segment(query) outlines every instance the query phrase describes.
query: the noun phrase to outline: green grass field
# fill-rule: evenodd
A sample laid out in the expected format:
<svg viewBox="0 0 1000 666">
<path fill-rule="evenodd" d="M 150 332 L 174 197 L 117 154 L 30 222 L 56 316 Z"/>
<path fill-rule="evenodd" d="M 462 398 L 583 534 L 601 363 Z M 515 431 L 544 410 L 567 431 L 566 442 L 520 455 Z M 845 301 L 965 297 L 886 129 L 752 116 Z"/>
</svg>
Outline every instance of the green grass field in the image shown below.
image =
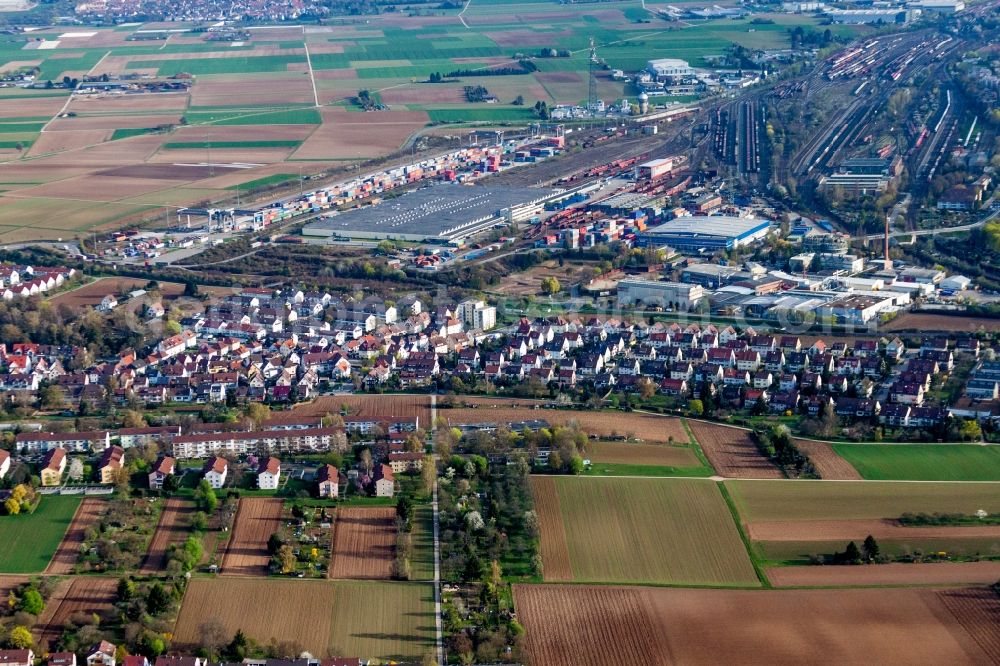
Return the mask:
<svg viewBox="0 0 1000 666">
<path fill-rule="evenodd" d="M 237 186 L 230 186 L 225 189 L 232 190 L 239 189 L 245 191 L 282 184 L 299 178 L 298 174 L 279 173 L 248 181 Z"/>
<path fill-rule="evenodd" d="M 307 125 L 320 124 L 322 119 L 318 111 L 312 107 L 301 109 L 289 109 L 273 111 L 257 111 L 243 110 L 227 111 L 223 110 L 209 111 L 197 111 L 186 113 L 185 118 L 189 124 L 211 124 L 223 126 L 262 125 Z"/>
<path fill-rule="evenodd" d="M 745 521 L 784 521 L 894 519 L 907 512 L 917 513 L 952 512 L 972 514 L 981 508 L 992 514 L 1000 511 L 1000 485 L 983 483 L 911 483 L 879 481 L 860 482 L 808 481 L 727 481 L 725 485 L 730 490 L 737 508 Z"/>
<path fill-rule="evenodd" d="M 433 508 L 429 505 L 419 505 L 415 511 L 411 534 L 412 546 L 411 569 L 411 580 L 434 580 Z"/>
<path fill-rule="evenodd" d="M 878 540 L 880 552 L 890 557 L 898 557 L 924 553 L 944 552 L 953 557 L 984 557 L 993 558 L 1000 557 L 1000 543 L 994 538 L 952 538 L 945 539 L 927 539 L 923 538 L 889 539 L 883 538 Z M 809 560 L 811 556 L 843 551 L 847 541 L 768 541 L 754 543 L 753 548 L 759 560 L 768 565 L 787 563 L 801 563 Z M 856 541 L 859 545 L 867 535 L 859 532 Z"/>
<path fill-rule="evenodd" d="M 114 130 L 111 140 L 116 140 L 147 134 L 156 131 L 154 128 L 122 128 Z"/>
<path fill-rule="evenodd" d="M 758 580 L 730 513 L 715 483 L 697 480 L 611 479 L 557 477 L 555 481 L 574 581 L 585 582 L 755 586 Z"/>
<path fill-rule="evenodd" d="M 1000 481 L 1000 447 L 994 446 L 959 445 L 946 444 L 940 445 L 910 445 L 834 444 L 833 450 L 853 465 L 865 479 L 888 480 L 906 480 L 943 481 L 951 480 L 970 481 Z"/>
<path fill-rule="evenodd" d="M 623 463 L 609 463 L 595 462 L 583 472 L 587 476 L 643 476 L 672 477 L 676 476 L 687 477 L 707 477 L 713 475 L 714 471 L 708 468 L 700 466 L 696 467 L 678 467 L 659 465 L 650 465 Z"/>
<path fill-rule="evenodd" d="M 42 497 L 41 502 L 33 514 L 0 517 L 0 573 L 38 573 L 45 569 L 60 543 L 72 520 L 74 514 L 81 500 L 80 496 L 63 496 L 49 495 Z"/>
</svg>

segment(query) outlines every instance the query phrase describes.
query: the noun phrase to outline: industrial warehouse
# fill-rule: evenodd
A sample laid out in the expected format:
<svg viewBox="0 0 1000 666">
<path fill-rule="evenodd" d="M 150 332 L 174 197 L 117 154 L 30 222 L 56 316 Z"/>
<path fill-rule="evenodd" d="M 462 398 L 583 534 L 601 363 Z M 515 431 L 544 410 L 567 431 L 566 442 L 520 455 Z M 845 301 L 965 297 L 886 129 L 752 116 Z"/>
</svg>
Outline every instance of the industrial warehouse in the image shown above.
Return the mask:
<svg viewBox="0 0 1000 666">
<path fill-rule="evenodd" d="M 770 221 L 765 219 L 722 216 L 682 216 L 655 227 L 651 227 L 638 236 L 636 244 L 640 246 L 668 246 L 683 252 L 713 252 L 723 249 L 727 250 L 747 245 L 766 236 L 770 227 Z"/>
<path fill-rule="evenodd" d="M 373 205 L 322 218 L 305 226 L 302 232 L 304 236 L 362 240 L 394 240 L 446 244 L 460 244 L 464 239 L 495 226 L 526 221 L 542 212 L 545 202 L 560 195 L 560 191 L 532 188 L 489 187 L 452 185 L 438 185 L 412 191 L 396 198 Z"/>
</svg>

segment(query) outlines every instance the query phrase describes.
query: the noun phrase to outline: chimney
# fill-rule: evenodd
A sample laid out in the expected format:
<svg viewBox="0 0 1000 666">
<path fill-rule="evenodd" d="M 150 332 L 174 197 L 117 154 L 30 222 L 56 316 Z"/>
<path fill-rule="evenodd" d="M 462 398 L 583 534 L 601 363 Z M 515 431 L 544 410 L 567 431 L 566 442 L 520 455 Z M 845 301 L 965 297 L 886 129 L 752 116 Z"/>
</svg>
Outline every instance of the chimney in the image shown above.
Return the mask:
<svg viewBox="0 0 1000 666">
<path fill-rule="evenodd" d="M 890 216 L 888 213 L 885 218 L 884 248 L 884 270 L 891 270 L 892 266 L 892 261 L 889 254 L 890 224 Z"/>
</svg>

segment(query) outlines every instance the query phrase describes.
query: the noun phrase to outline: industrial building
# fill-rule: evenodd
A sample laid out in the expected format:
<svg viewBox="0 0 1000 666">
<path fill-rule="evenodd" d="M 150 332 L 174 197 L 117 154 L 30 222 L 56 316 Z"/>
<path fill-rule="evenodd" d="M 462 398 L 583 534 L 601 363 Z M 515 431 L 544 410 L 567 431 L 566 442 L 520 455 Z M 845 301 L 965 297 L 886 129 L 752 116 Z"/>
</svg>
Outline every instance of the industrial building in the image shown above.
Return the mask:
<svg viewBox="0 0 1000 666">
<path fill-rule="evenodd" d="M 667 307 L 677 310 L 691 310 L 705 295 L 704 289 L 700 285 L 675 282 L 664 282 L 648 280 L 629 279 L 618 282 L 617 290 L 618 303 L 620 307 L 628 307 L 638 304 L 653 306 Z"/>
<path fill-rule="evenodd" d="M 684 216 L 648 229 L 637 237 L 636 244 L 641 247 L 667 245 L 680 251 L 691 253 L 714 252 L 720 250 L 728 250 L 750 244 L 765 237 L 770 229 L 770 221 L 765 219 L 722 216 Z"/>
<path fill-rule="evenodd" d="M 451 185 L 438 185 L 412 191 L 390 200 L 331 216 L 326 216 L 305 226 L 302 232 L 304 236 L 362 240 L 396 240 L 448 244 L 461 244 L 466 238 L 495 226 L 525 221 L 542 212 L 545 203 L 560 193 L 556 190 L 532 188 L 487 187 Z"/>
<path fill-rule="evenodd" d="M 913 19 L 914 11 L 901 8 L 866 8 L 864 9 L 827 9 L 825 13 L 834 23 L 847 24 L 895 24 L 899 25 L 908 23 Z"/>
<path fill-rule="evenodd" d="M 681 165 L 682 159 L 675 157 L 670 157 L 653 160 L 640 164 L 636 168 L 636 177 L 640 179 L 645 179 L 652 180 L 668 174 L 672 172 L 675 166 Z"/>
<path fill-rule="evenodd" d="M 661 59 L 651 60 L 647 62 L 646 71 L 656 78 L 681 78 L 694 75 L 694 70 L 690 66 L 688 62 L 680 59 L 667 58 L 669 59 Z"/>
</svg>

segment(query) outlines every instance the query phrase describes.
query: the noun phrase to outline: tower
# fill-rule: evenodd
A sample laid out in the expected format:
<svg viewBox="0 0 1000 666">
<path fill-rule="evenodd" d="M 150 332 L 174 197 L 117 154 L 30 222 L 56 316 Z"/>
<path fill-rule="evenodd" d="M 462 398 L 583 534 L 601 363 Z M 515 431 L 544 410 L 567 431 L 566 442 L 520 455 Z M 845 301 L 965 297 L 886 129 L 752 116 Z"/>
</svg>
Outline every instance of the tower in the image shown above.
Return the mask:
<svg viewBox="0 0 1000 666">
<path fill-rule="evenodd" d="M 590 47 L 589 69 L 588 109 L 592 118 L 596 115 L 597 103 L 596 72 L 598 61 L 594 39 L 591 37 L 589 41 Z"/>
<path fill-rule="evenodd" d="M 892 261 L 889 254 L 890 236 L 890 220 L 891 214 L 886 214 L 885 219 L 884 246 L 884 270 L 892 270 Z"/>
</svg>

